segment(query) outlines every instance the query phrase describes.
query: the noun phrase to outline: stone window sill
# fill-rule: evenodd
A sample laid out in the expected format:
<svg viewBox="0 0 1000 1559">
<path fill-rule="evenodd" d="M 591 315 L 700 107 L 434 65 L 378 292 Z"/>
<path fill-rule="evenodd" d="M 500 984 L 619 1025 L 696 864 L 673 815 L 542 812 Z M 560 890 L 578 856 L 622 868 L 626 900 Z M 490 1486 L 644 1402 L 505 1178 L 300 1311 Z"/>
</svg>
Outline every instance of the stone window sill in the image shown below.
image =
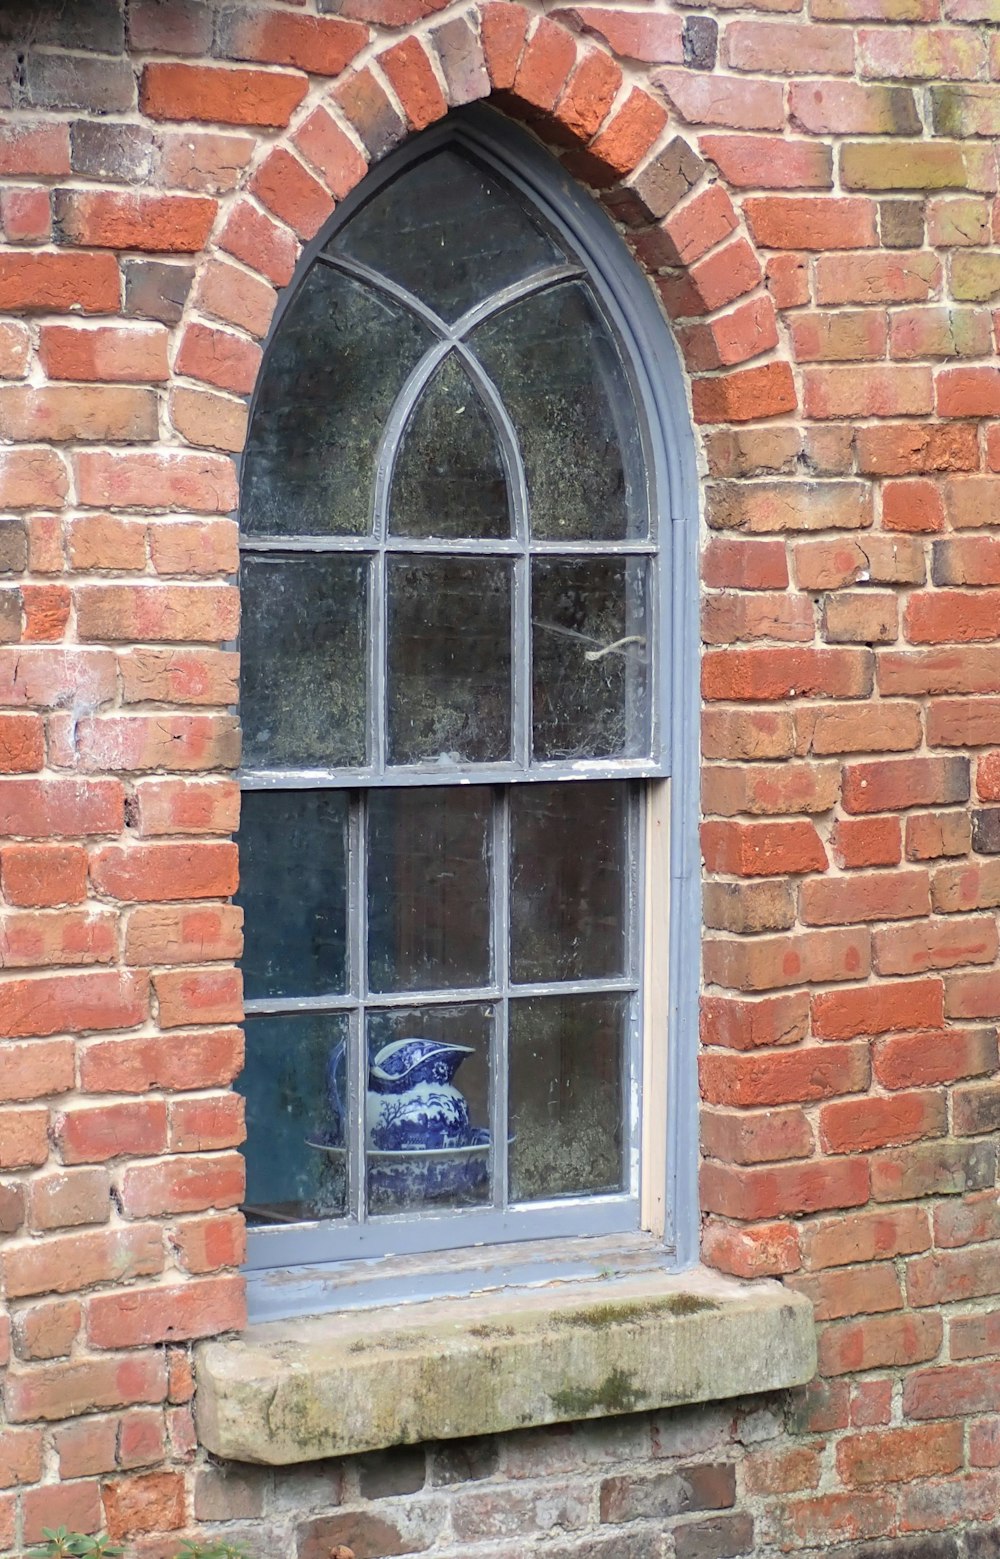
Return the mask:
<svg viewBox="0 0 1000 1559">
<path fill-rule="evenodd" d="M 808 1300 L 770 1281 L 741 1283 L 700 1268 L 677 1275 L 660 1271 L 320 1316 L 253 1326 L 236 1339 L 203 1343 L 197 1348 L 198 1432 L 202 1446 L 219 1457 L 260 1464 L 288 1464 L 431 1440 L 449 1439 L 752 1394 L 806 1383 L 815 1372 L 816 1356 L 812 1308 Z"/>
</svg>

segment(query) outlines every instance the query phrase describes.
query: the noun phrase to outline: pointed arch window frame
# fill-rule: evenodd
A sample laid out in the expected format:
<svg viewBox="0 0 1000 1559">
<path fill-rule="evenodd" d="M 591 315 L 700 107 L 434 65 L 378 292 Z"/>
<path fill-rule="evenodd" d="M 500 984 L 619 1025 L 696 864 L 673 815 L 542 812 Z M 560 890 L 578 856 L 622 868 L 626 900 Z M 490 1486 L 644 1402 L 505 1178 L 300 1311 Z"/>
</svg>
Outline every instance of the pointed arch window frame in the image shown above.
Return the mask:
<svg viewBox="0 0 1000 1559">
<path fill-rule="evenodd" d="M 645 278 L 591 198 L 521 131 L 493 110 L 481 107 L 460 111 L 397 150 L 371 171 L 302 254 L 296 280 L 300 285 L 315 263 L 329 266 L 392 298 L 417 315 L 436 337 L 403 383 L 379 443 L 372 534 L 325 536 L 241 535 L 241 548 L 250 552 L 365 553 L 382 569 L 392 552 L 445 556 L 637 555 L 652 558 L 659 651 L 652 663 L 650 754 L 646 757 L 469 764 L 477 783 L 586 778 L 649 779 L 658 798 L 663 881 L 651 898 L 666 921 L 656 941 L 668 967 L 654 1020 L 670 1032 L 656 1037 L 664 1063 L 644 1079 L 644 1109 L 664 1141 L 655 1166 L 657 1185 L 643 1188 L 642 1206 L 652 1206 L 656 1249 L 671 1267 L 683 1269 L 696 1261 L 698 1248 L 696 1055 L 700 917 L 697 830 L 698 754 L 697 470 L 686 383 L 667 327 Z M 648 538 L 636 540 L 553 541 L 529 537 L 526 475 L 514 428 L 491 378 L 462 343 L 473 329 L 522 300 L 579 277 L 596 292 L 619 340 L 642 422 L 643 452 L 650 479 Z M 554 266 L 497 292 L 450 324 L 403 287 L 356 260 L 323 252 L 338 228 L 415 162 L 454 142 L 523 193 L 584 262 Z M 453 352 L 472 381 L 497 436 L 512 499 L 513 534 L 509 538 L 447 539 L 389 536 L 388 514 L 393 471 L 421 393 Z M 364 768 L 253 770 L 240 775 L 244 789 L 399 786 L 461 782 L 461 769 L 385 763 L 384 730 L 375 732 L 385 687 L 378 701 L 369 700 L 370 764 Z M 293 1300 L 259 1287 L 251 1306 L 261 1318 L 316 1309 L 315 1283 L 323 1284 L 320 1230 L 251 1230 L 248 1266 L 259 1285 L 278 1269 L 298 1268 Z M 563 1233 L 588 1235 L 588 1211 L 600 1198 L 568 1204 Z M 385 662 L 385 617 L 376 611 L 369 626 L 377 677 Z M 265 346 L 265 355 L 298 291 L 295 282 L 282 294 Z M 524 603 L 515 602 L 513 644 L 531 640 Z M 506 1237 L 531 1237 L 533 1219 L 510 1221 Z M 475 1238 L 472 1219 L 466 1216 L 463 1244 Z M 418 1232 L 412 1246 L 404 1238 L 396 1250 L 420 1249 Z M 341 1254 L 328 1251 L 325 1259 L 341 1270 Z M 367 1252 L 353 1241 L 347 1259 Z M 605 1228 L 626 1227 L 613 1217 Z M 515 685 L 526 674 L 515 666 Z"/>
</svg>

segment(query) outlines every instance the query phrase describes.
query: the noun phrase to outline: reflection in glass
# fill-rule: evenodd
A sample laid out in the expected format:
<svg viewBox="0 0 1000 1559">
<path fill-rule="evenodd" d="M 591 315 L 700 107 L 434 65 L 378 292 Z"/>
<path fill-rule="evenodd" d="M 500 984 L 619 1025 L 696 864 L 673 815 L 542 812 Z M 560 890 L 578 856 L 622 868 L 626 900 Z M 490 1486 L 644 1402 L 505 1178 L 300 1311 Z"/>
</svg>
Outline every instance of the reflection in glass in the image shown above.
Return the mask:
<svg viewBox="0 0 1000 1559">
<path fill-rule="evenodd" d="M 341 1216 L 345 1209 L 346 1181 L 343 1152 L 336 1153 L 339 1127 L 330 1076 L 332 1056 L 347 1037 L 347 1018 L 338 1014 L 306 1013 L 290 1015 L 246 1018 L 246 1061 L 236 1087 L 246 1100 L 247 1217 L 251 1223 L 283 1222 Z"/>
<path fill-rule="evenodd" d="M 387 298 L 325 265 L 315 265 L 284 317 L 266 361 L 251 422 L 242 480 L 242 529 L 252 535 L 363 535 L 371 530 L 373 480 L 378 447 L 388 413 L 411 368 L 433 338 L 416 318 Z"/>
<path fill-rule="evenodd" d="M 247 791 L 243 796 L 239 834 L 240 884 L 236 900 L 245 910 L 245 945 L 242 965 L 246 998 L 307 996 L 345 992 L 347 975 L 347 793 L 338 790 Z"/>
<path fill-rule="evenodd" d="M 523 206 L 518 196 L 463 155 L 446 149 L 412 167 L 370 200 L 333 241 L 331 248 L 371 267 L 405 287 L 450 322 L 495 291 L 547 267 L 564 262 L 562 253 L 542 228 L 541 219 Z"/>
<path fill-rule="evenodd" d="M 623 1063 L 629 996 L 548 996 L 513 1000 L 510 1005 L 510 1182 L 512 1199 L 523 1201 L 577 1194 L 616 1191 L 623 1188 Z"/>
<path fill-rule="evenodd" d="M 382 991 L 472 987 L 490 979 L 490 852 L 491 794 L 485 786 L 460 790 L 435 788 L 372 792 L 369 799 L 368 846 L 368 961 L 370 988 Z"/>
<path fill-rule="evenodd" d="M 518 785 L 511 788 L 511 960 L 513 981 L 593 979 L 624 974 L 624 911 L 628 886 L 626 854 L 627 789 L 620 783 L 580 783 Z"/>
<path fill-rule="evenodd" d="M 430 1207 L 441 1209 L 482 1203 L 490 1196 L 490 1053 L 493 1029 L 493 1007 L 467 1005 L 459 1007 L 431 1007 L 368 1013 L 369 1082 L 366 1115 L 366 1144 L 368 1206 L 375 1213 Z"/>
<path fill-rule="evenodd" d="M 410 417 L 395 470 L 390 501 L 390 532 L 415 537 L 502 537 L 510 534 L 509 508 L 504 470 L 495 432 L 482 401 L 456 354 L 451 354 L 429 382 Z"/>
<path fill-rule="evenodd" d="M 244 555 L 241 574 L 242 598 L 241 667 L 245 766 L 363 766 L 366 754 L 365 709 L 366 701 L 367 563 L 350 555 L 248 555 Z"/>
<path fill-rule="evenodd" d="M 447 762 L 505 760 L 511 755 L 511 566 L 506 560 L 457 558 L 417 560 L 390 558 L 388 565 L 388 743 L 390 763 L 401 764 L 438 759 Z"/>
<path fill-rule="evenodd" d="M 535 757 L 545 759 L 644 755 L 649 749 L 647 670 L 649 658 L 644 560 L 594 557 L 569 560 L 536 559 L 532 566 L 532 655 L 533 745 Z"/>
<path fill-rule="evenodd" d="M 616 342 L 581 283 L 570 283 L 539 293 L 501 312 L 474 331 L 469 341 L 499 390 L 516 429 L 525 461 L 533 536 L 540 539 L 561 540 L 642 538 L 648 533 L 648 501 L 636 405 Z"/>
</svg>

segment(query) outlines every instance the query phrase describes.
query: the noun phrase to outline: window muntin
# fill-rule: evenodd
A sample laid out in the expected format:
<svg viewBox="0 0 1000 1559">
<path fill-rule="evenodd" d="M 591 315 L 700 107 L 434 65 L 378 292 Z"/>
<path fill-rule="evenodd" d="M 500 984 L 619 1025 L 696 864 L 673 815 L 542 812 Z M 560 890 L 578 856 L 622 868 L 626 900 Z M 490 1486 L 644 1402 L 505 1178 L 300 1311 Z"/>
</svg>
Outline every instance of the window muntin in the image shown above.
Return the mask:
<svg viewBox="0 0 1000 1559">
<path fill-rule="evenodd" d="M 458 145 L 413 164 L 366 203 L 318 253 L 276 331 L 255 402 L 244 479 L 244 710 L 248 809 L 240 839 L 262 885 L 297 826 L 301 876 L 285 871 L 295 935 L 277 898 L 263 909 L 269 951 L 255 941 L 266 889 L 245 884 L 248 969 L 270 969 L 271 988 L 247 999 L 248 1201 L 251 1219 L 296 1224 L 339 1218 L 327 1256 L 369 1249 L 383 1224 L 385 1250 L 459 1241 L 456 1218 L 471 1241 L 574 1227 L 593 1233 L 636 1225 L 639 1076 L 641 789 L 610 776 L 663 773 L 656 646 L 661 613 L 654 465 L 628 356 L 605 299 L 565 235 L 495 170 Z M 489 1138 L 478 1176 L 452 1174 L 444 1198 L 385 1175 L 367 1136 L 364 1104 L 371 1058 L 412 1022 L 424 1037 L 476 1036 L 459 1075 L 473 1130 Z M 386 912 L 384 815 L 402 817 L 416 802 L 423 785 L 428 811 L 461 812 L 460 797 L 477 796 L 489 960 L 483 965 L 483 882 L 449 888 L 454 935 L 449 954 L 447 903 L 422 926 L 429 877 L 419 829 L 407 828 L 406 871 L 425 896 L 405 914 L 399 882 Z M 448 200 L 435 212 L 424 187 L 472 189 L 500 237 L 462 205 L 464 244 L 448 249 Z M 348 793 L 326 828 L 347 844 L 310 848 L 308 814 L 295 812 L 295 795 L 325 796 Z M 533 830 L 549 854 L 532 887 L 525 844 Z M 470 850 L 437 841 L 448 880 Z M 589 838 L 617 864 L 603 875 L 580 851 Z M 579 913 L 552 914 L 559 881 Z M 586 785 L 519 784 L 590 775 Z M 426 1227 L 407 1243 L 399 1219 Z M 324 1247 L 309 1237 L 295 1247 L 312 1255 Z"/>
</svg>

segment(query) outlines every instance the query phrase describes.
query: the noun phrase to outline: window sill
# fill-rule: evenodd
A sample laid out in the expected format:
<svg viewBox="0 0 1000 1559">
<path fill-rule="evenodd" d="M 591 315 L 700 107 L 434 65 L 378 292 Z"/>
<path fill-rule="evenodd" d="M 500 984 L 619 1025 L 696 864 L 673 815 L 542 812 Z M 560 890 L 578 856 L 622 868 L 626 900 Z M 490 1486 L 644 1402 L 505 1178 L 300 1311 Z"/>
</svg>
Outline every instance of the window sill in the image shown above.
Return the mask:
<svg viewBox="0 0 1000 1559">
<path fill-rule="evenodd" d="M 741 1283 L 700 1268 L 677 1275 L 656 1271 L 625 1276 L 329 1315 L 253 1326 L 235 1340 L 203 1343 L 197 1348 L 198 1432 L 202 1446 L 219 1457 L 261 1464 L 288 1464 L 388 1447 L 680 1405 L 786 1388 L 809 1381 L 817 1365 L 812 1310 L 808 1300 L 772 1282 Z"/>
</svg>

